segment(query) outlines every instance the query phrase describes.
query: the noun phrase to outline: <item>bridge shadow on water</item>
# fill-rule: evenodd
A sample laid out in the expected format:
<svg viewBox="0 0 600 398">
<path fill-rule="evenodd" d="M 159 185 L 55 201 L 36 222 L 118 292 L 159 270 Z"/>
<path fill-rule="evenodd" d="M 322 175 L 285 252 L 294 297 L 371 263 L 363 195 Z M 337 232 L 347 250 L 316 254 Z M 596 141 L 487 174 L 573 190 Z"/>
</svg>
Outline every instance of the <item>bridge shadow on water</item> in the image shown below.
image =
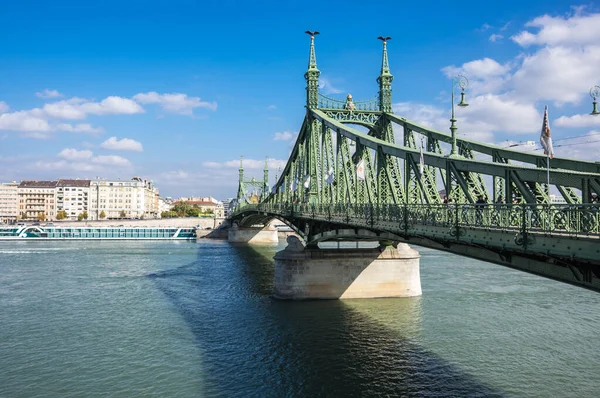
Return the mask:
<svg viewBox="0 0 600 398">
<path fill-rule="evenodd" d="M 203 389 L 198 395 L 205 396 L 315 397 L 328 396 L 358 397 L 363 396 L 463 397 L 503 397 L 501 392 L 490 389 L 448 362 L 418 344 L 421 327 L 421 298 L 354 300 L 338 300 L 293 302 L 272 300 L 273 256 L 277 249 L 273 246 L 236 246 L 223 242 L 199 242 L 198 260 L 180 267 L 148 275 L 159 289 L 165 295 L 187 323 L 202 354 Z"/>
</svg>

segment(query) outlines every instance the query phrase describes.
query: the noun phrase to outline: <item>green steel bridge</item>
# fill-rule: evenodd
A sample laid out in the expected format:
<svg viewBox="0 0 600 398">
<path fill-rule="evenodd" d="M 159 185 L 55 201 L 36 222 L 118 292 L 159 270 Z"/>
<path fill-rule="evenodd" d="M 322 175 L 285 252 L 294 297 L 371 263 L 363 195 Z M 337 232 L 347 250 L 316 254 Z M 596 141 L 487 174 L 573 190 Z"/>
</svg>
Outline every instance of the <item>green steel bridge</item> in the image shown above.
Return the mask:
<svg viewBox="0 0 600 398">
<path fill-rule="evenodd" d="M 457 137 L 454 110 L 454 90 L 450 134 L 419 125 L 394 113 L 392 105 L 392 80 L 386 46 L 389 38 L 383 38 L 383 50 L 378 99 L 355 103 L 350 95 L 343 101 L 320 95 L 314 41 L 317 32 L 308 32 L 311 38 L 308 69 L 306 73 L 306 115 L 288 162 L 273 187 L 268 187 L 268 172 L 265 165 L 264 181 L 246 180 L 240 164 L 238 205 L 229 219 L 240 227 L 263 225 L 276 218 L 291 226 L 310 247 L 328 241 L 378 241 L 385 245 L 406 242 L 493 262 L 594 290 L 600 292 L 600 209 L 591 200 L 593 193 L 600 192 L 600 163 L 554 157 L 548 166 L 546 155 L 519 151 Z M 251 186 L 260 189 L 258 202 L 247 200 Z M 564 200 L 565 204 L 553 204 L 551 190 Z M 450 203 L 444 203 L 440 195 L 442 191 Z M 460 106 L 466 103 L 463 89 Z"/>
</svg>

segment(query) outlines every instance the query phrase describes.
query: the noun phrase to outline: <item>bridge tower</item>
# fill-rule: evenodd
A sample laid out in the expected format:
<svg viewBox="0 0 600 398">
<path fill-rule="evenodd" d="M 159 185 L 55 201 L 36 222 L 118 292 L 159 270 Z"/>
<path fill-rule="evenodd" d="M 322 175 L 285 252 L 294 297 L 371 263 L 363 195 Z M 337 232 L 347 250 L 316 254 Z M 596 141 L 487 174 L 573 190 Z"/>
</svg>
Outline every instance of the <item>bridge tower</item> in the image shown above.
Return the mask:
<svg viewBox="0 0 600 398">
<path fill-rule="evenodd" d="M 406 244 L 381 240 L 378 248 L 343 248 L 331 249 L 321 248 L 315 243 L 303 245 L 297 237 L 289 236 L 287 247 L 275 255 L 274 296 L 281 299 L 319 299 L 397 297 L 408 297 L 421 295 L 419 263 L 419 253 Z M 392 180 L 401 174 L 395 158 L 381 153 L 377 168 L 380 182 L 361 181 L 354 173 L 358 163 L 371 164 L 371 153 L 359 142 L 354 143 L 355 153 L 351 154 L 349 141 L 337 132 L 335 153 L 326 125 L 313 116 L 312 110 L 319 108 L 318 80 L 320 72 L 317 68 L 313 37 L 319 32 L 306 31 L 311 37 L 308 69 L 304 76 L 307 82 L 307 117 L 305 127 L 299 136 L 291 173 L 293 179 L 302 178 L 305 190 L 299 195 L 302 203 L 309 205 L 319 205 L 319 197 L 332 204 L 339 200 L 367 200 L 381 204 L 399 201 L 401 188 L 389 185 L 390 176 Z M 390 37 L 380 37 L 383 41 L 383 55 L 380 75 L 377 79 L 379 86 L 379 104 L 372 103 L 382 112 L 370 134 L 393 144 L 394 138 L 391 122 L 386 118 L 385 113 L 393 113 L 391 84 L 393 79 L 389 66 L 386 44 Z M 344 117 L 369 118 L 377 110 L 353 103 L 352 98 L 349 94 L 342 107 L 324 105 L 325 109 L 333 110 Z M 319 230 L 319 225 L 307 222 L 302 231 L 306 237 L 314 236 Z M 331 184 L 326 182 L 334 174 L 338 193 L 327 195 Z M 357 197 L 347 197 L 346 186 L 353 187 Z M 365 175 L 373 175 L 374 170 L 368 169 Z M 386 194 L 375 194 L 385 189 Z M 319 195 L 319 191 L 325 191 L 324 195 Z M 297 167 L 303 172 L 297 173 Z"/>
<path fill-rule="evenodd" d="M 314 43 L 315 36 L 320 33 L 317 31 L 306 31 L 306 33 L 310 35 L 311 39 L 310 48 L 308 68 L 304 76 L 307 82 L 306 91 L 307 98 L 307 102 L 306 106 L 309 108 L 317 108 L 318 104 L 318 87 L 319 85 L 318 81 L 320 74 L 320 72 L 317 67 Z"/>
<path fill-rule="evenodd" d="M 239 178 L 239 182 L 237 198 L 238 204 L 244 203 L 252 203 L 256 201 L 264 200 L 269 193 L 268 172 L 268 159 L 265 159 L 265 166 L 263 172 L 263 180 L 258 180 L 254 177 L 248 179 L 244 177 L 243 160 L 243 156 L 240 157 Z"/>
<path fill-rule="evenodd" d="M 268 158 L 265 158 L 265 164 L 263 172 L 263 180 L 258 180 L 253 177 L 248 179 L 244 177 L 243 161 L 243 156 L 240 157 L 239 178 L 239 182 L 237 198 L 237 205 L 238 207 L 250 204 L 256 204 L 266 199 L 270 192 L 268 171 Z M 261 244 L 268 243 L 278 243 L 278 234 L 276 229 L 272 227 L 267 223 L 256 223 L 262 226 L 251 225 L 243 228 L 239 227 L 238 223 L 234 222 L 228 230 L 228 241 L 236 243 L 257 243 Z"/>
<path fill-rule="evenodd" d="M 390 71 L 387 52 L 387 41 L 392 39 L 389 37 L 384 37 L 380 36 L 379 39 L 383 41 L 383 48 L 382 63 L 380 75 L 377 79 L 379 86 L 379 103 L 380 111 L 391 113 L 392 112 L 392 89 L 391 85 L 393 80 L 393 76 Z"/>
</svg>

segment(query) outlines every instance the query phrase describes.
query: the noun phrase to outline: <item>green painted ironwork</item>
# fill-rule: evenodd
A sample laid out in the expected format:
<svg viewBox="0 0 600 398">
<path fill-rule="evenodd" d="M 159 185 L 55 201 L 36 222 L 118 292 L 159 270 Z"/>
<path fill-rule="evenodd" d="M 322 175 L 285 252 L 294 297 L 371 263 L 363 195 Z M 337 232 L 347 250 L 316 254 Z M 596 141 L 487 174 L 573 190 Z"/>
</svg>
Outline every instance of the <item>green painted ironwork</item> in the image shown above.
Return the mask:
<svg viewBox="0 0 600 398">
<path fill-rule="evenodd" d="M 309 59 L 308 69 L 304 76 L 307 82 L 307 88 L 306 86 L 307 96 L 307 108 L 316 108 L 318 104 L 318 81 L 320 74 L 320 72 L 317 67 L 316 57 L 314 45 L 315 36 L 320 33 L 316 31 L 306 31 L 306 33 L 310 35 L 311 39 Z"/>
<path fill-rule="evenodd" d="M 392 112 L 392 81 L 387 52 L 387 38 L 383 38 L 382 65 L 379 78 L 379 99 L 356 103 L 350 94 L 342 101 L 319 95 L 314 38 L 317 32 L 308 32 L 311 36 L 309 66 L 305 76 L 307 83 L 307 112 L 289 159 L 269 194 L 266 166 L 263 182 L 245 179 L 241 165 L 238 198 L 246 197 L 249 185 L 256 184 L 263 188 L 259 205 L 241 201 L 231 217 L 242 226 L 264 222 L 275 217 L 287 222 L 311 244 L 326 240 L 349 239 L 391 240 L 416 239 L 420 244 L 447 247 L 458 241 L 463 249 L 485 248 L 508 260 L 513 253 L 527 254 L 543 261 L 564 262 L 567 255 L 578 256 L 579 261 L 600 262 L 600 250 L 578 240 L 594 239 L 596 247 L 600 238 L 598 207 L 590 204 L 592 193 L 600 193 L 600 163 L 554 157 L 549 163 L 550 188 L 548 184 L 546 156 L 529 152 L 523 152 L 457 137 L 454 110 L 452 114 L 451 135 L 418 125 Z M 566 205 L 550 204 L 551 189 L 565 199 Z M 578 274 L 574 271 L 575 278 L 590 278 L 585 270 Z M 442 190 L 452 201 L 442 205 Z M 402 143 L 396 143 L 395 133 L 402 134 Z M 360 131 L 352 125 L 361 126 L 369 131 Z M 486 181 L 492 181 L 491 191 L 487 188 Z M 466 105 L 463 94 L 459 105 Z M 476 203 L 480 196 L 485 203 Z M 575 254 L 570 247 L 579 247 Z"/>
<path fill-rule="evenodd" d="M 258 180 L 254 177 L 250 178 L 244 178 L 243 161 L 243 157 L 240 157 L 239 178 L 237 200 L 238 205 L 243 205 L 251 202 L 253 197 L 257 200 L 266 200 L 269 193 L 268 176 L 269 172 L 267 159 L 265 159 L 265 166 L 263 172 L 263 180 Z"/>
<path fill-rule="evenodd" d="M 381 36 L 377 38 L 383 41 L 383 48 L 382 63 L 380 75 L 377 79 L 377 83 L 379 84 L 379 107 L 382 112 L 392 113 L 392 88 L 393 76 L 390 71 L 387 52 L 387 41 L 392 39 L 389 37 L 383 37 Z"/>
</svg>

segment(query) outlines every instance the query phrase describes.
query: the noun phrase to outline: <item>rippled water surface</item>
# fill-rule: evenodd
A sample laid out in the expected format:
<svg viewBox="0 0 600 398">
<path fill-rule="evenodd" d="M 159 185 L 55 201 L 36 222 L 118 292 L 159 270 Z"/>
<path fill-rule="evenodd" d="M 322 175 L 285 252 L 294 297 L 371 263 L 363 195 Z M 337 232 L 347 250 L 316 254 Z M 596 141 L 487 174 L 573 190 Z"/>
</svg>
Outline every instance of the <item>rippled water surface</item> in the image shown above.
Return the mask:
<svg viewBox="0 0 600 398">
<path fill-rule="evenodd" d="M 431 396 L 597 397 L 600 390 L 600 350 L 596 341 L 600 328 L 599 294 L 494 265 L 418 247 L 421 253 L 422 298 L 293 302 L 281 302 L 270 298 L 273 273 L 273 256 L 280 247 L 233 246 L 226 242 L 204 240 L 197 242 L 79 242 L 0 242 L 0 397 L 208 397 Z"/>
</svg>

